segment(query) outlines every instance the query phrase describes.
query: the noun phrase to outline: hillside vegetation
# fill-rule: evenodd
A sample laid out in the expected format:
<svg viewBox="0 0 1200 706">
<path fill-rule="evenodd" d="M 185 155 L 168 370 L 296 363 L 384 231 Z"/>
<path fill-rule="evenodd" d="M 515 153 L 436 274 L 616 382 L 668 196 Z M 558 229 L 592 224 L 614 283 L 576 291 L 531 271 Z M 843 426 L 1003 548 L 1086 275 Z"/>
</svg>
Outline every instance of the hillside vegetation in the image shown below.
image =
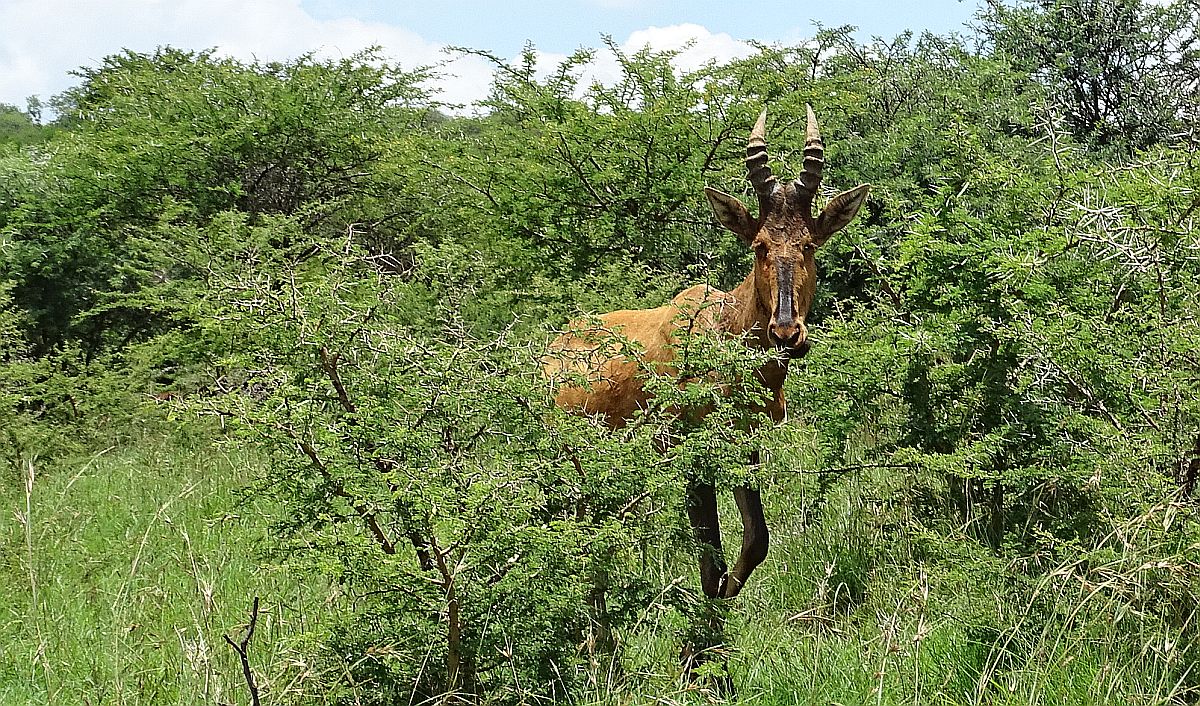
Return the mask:
<svg viewBox="0 0 1200 706">
<path fill-rule="evenodd" d="M 849 28 L 821 29 L 811 41 L 682 74 L 666 52 L 623 53 L 612 41 L 545 71 L 531 49 L 498 67 L 490 98 L 471 116 L 438 102 L 436 69 L 392 66 L 378 54 L 257 64 L 171 48 L 109 56 L 51 102 L 56 118 L 0 106 L 0 703 L 295 703 L 1200 704 L 1200 297 L 1200 6 L 1194 1 L 1040 0 L 985 6 L 964 36 L 905 35 L 862 43 Z M 755 203 L 742 162 L 750 125 L 765 106 L 775 174 L 800 174 L 806 102 L 815 108 L 826 144 L 826 195 L 869 181 L 872 195 L 853 224 L 821 248 L 810 355 L 792 363 L 787 423 L 755 426 L 730 385 L 770 355 L 696 334 L 680 342 L 680 379 L 650 376 L 659 401 L 618 433 L 554 409 L 540 368 L 547 341 L 573 317 L 662 304 L 692 282 L 729 288 L 745 276 L 752 255 L 716 225 L 701 191 L 707 184 Z M 770 556 L 737 599 L 711 602 L 701 594 L 684 506 L 686 478 L 761 487 L 772 532 Z M 615 55 L 622 73 L 614 85 L 583 85 L 579 77 L 597 52 Z M 688 680 L 678 661 L 683 645 L 709 645 L 713 656 Z M 672 412 L 711 406 L 706 418 Z"/>
</svg>

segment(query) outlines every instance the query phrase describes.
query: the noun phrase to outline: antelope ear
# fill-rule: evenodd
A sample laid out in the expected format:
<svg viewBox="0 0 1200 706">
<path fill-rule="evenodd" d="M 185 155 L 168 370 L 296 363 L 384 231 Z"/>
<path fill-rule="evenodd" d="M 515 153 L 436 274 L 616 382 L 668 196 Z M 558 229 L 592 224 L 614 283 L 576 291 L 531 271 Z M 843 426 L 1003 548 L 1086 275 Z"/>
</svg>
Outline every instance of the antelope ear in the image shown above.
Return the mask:
<svg viewBox="0 0 1200 706">
<path fill-rule="evenodd" d="M 753 241 L 757 231 L 755 219 L 751 217 L 744 205 L 735 197 L 718 190 L 705 186 L 704 191 L 717 219 L 724 227 L 738 235 L 747 244 Z"/>
<path fill-rule="evenodd" d="M 816 222 L 818 246 L 826 240 L 833 234 L 845 227 L 855 216 L 869 193 L 870 184 L 863 184 L 852 189 L 838 194 L 825 206 Z"/>
</svg>

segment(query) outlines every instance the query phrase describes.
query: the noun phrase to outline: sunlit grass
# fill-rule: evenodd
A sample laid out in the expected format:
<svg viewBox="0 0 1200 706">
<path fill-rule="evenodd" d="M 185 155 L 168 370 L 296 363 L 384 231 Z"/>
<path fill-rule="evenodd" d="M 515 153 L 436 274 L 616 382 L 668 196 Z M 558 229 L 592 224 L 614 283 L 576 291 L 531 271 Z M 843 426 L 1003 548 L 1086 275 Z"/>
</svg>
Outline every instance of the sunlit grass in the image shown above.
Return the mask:
<svg viewBox="0 0 1200 706">
<path fill-rule="evenodd" d="M 260 560 L 265 525 L 255 504 L 241 504 L 239 491 L 252 473 L 251 457 L 228 454 L 206 445 L 164 440 L 144 442 L 129 448 L 109 448 L 88 458 L 43 467 L 37 458 L 23 460 L 21 485 L 0 488 L 7 513 L 0 538 L 0 703 L 133 703 L 154 704 L 243 703 L 247 689 L 237 659 L 222 635 L 240 636 L 255 595 L 264 600 L 250 651 L 266 692 L 282 692 L 290 679 L 303 678 L 304 662 L 289 651 L 290 638 L 304 630 L 321 590 Z"/>
<path fill-rule="evenodd" d="M 1177 704 L 1195 696 L 1176 667 L 1188 657 L 1178 632 L 1145 615 L 1122 614 L 1117 594 L 1085 589 L 1064 569 L 1016 591 L 1006 562 L 964 536 L 897 540 L 892 526 L 862 517 L 886 515 L 871 497 L 879 479 L 857 478 L 854 488 L 815 509 L 811 477 L 777 478 L 765 491 L 772 536 L 771 556 L 727 610 L 725 657 L 735 692 L 720 691 L 711 680 L 682 680 L 678 657 L 687 620 L 665 597 L 670 590 L 696 593 L 693 560 L 684 550 L 645 563 L 665 593 L 621 639 L 621 664 L 601 664 L 576 704 Z M 222 637 L 242 635 L 254 595 L 263 603 L 249 655 L 266 703 L 352 703 L 372 690 L 368 683 L 340 691 L 329 672 L 338 662 L 318 650 L 323 618 L 344 606 L 335 592 L 309 576 L 292 574 L 264 559 L 271 506 L 245 499 L 244 490 L 258 472 L 256 456 L 179 438 L 150 439 L 52 465 L 28 458 L 1 490 L 6 511 L 0 550 L 0 704 L 139 704 L 250 703 L 238 658 Z M 736 513 L 727 497 L 722 508 L 729 546 L 738 546 Z M 1124 560 L 1114 558 L 1113 581 L 1134 581 L 1137 576 L 1116 573 Z"/>
</svg>

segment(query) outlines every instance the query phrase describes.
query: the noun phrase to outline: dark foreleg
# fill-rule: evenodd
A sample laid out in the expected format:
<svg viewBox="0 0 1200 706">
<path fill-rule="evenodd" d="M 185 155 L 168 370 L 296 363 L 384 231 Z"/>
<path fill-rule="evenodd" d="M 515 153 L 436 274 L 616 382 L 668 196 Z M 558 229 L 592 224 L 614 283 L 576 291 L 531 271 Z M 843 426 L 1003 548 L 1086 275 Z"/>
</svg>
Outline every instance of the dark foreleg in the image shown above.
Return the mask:
<svg viewBox="0 0 1200 706">
<path fill-rule="evenodd" d="M 694 482 L 687 489 L 687 512 L 698 547 L 701 583 L 704 594 L 711 600 L 723 596 L 728 578 L 721 542 L 715 490 L 713 484 Z M 692 606 L 697 612 L 691 616 L 689 634 L 681 652 L 684 680 L 690 684 L 697 676 L 696 667 L 715 661 L 722 664 L 725 660 L 724 641 L 725 616 L 728 606 L 725 602 L 704 600 Z M 725 680 L 719 679 L 717 684 L 720 689 Z"/>
<path fill-rule="evenodd" d="M 767 556 L 769 543 L 769 534 L 764 515 L 760 492 L 747 486 L 740 486 L 733 489 L 735 500 L 741 516 L 743 531 L 742 547 L 732 572 L 723 587 L 723 597 L 730 598 L 736 596 L 744 585 L 755 568 L 761 564 Z"/>
<path fill-rule="evenodd" d="M 694 482 L 688 486 L 687 513 L 698 546 L 701 584 L 705 595 L 712 599 L 722 596 L 725 588 L 727 570 L 721 542 L 715 490 L 713 484 Z"/>
<path fill-rule="evenodd" d="M 763 562 L 767 555 L 769 543 L 769 534 L 763 511 L 760 492 L 748 486 L 739 486 L 732 489 L 741 518 L 743 530 L 742 547 L 732 572 L 723 587 L 723 596 L 732 598 L 738 594 L 755 568 Z M 749 459 L 752 466 L 758 466 L 760 462 L 760 452 L 754 449 Z"/>
</svg>

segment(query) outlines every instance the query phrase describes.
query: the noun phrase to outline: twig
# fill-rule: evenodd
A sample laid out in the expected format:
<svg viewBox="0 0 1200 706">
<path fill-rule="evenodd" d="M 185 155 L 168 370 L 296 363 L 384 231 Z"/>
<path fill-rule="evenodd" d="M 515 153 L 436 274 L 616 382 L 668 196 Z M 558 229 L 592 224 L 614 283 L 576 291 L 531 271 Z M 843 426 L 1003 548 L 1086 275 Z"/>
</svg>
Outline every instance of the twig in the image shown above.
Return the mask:
<svg viewBox="0 0 1200 706">
<path fill-rule="evenodd" d="M 631 513 L 638 503 L 651 495 L 651 490 L 646 490 L 633 498 L 629 501 L 618 511 L 617 516 L 618 519 L 623 519 L 630 513 Z"/>
<path fill-rule="evenodd" d="M 259 610 L 259 597 L 255 596 L 253 601 L 250 621 L 245 634 L 240 643 L 236 643 L 227 634 L 223 635 L 224 640 L 236 651 L 240 659 L 244 676 L 250 692 L 252 706 L 260 706 L 260 700 L 257 686 L 249 663 L 248 654 L 249 642 L 255 629 Z"/>
<path fill-rule="evenodd" d="M 341 405 L 348 413 L 352 414 L 356 413 L 356 407 L 350 399 L 347 391 L 341 379 L 338 366 L 341 356 L 337 353 L 331 354 L 327 347 L 322 346 L 319 351 L 322 369 L 327 375 L 333 385 Z"/>
<path fill-rule="evenodd" d="M 907 317 L 909 314 L 905 309 L 903 300 L 900 294 L 890 283 L 876 262 L 871 258 L 867 254 L 863 249 L 856 244 L 852 245 L 854 252 L 868 267 L 876 278 L 881 288 L 889 298 L 894 308 L 900 313 L 902 317 Z"/>
<path fill-rule="evenodd" d="M 811 470 L 798 469 L 781 471 L 785 473 L 813 475 L 833 474 L 837 474 L 870 469 L 885 469 L 894 468 L 913 469 L 917 465 L 910 463 L 866 463 Z"/>
<path fill-rule="evenodd" d="M 384 553 L 391 555 L 396 553 L 395 545 L 386 534 L 368 505 L 356 498 L 346 490 L 341 482 L 335 480 L 332 473 L 325 464 L 311 444 L 302 440 L 293 432 L 285 429 L 301 450 L 310 460 L 314 466 L 331 485 L 331 489 L 334 494 L 347 500 L 371 532 Z"/>
</svg>

